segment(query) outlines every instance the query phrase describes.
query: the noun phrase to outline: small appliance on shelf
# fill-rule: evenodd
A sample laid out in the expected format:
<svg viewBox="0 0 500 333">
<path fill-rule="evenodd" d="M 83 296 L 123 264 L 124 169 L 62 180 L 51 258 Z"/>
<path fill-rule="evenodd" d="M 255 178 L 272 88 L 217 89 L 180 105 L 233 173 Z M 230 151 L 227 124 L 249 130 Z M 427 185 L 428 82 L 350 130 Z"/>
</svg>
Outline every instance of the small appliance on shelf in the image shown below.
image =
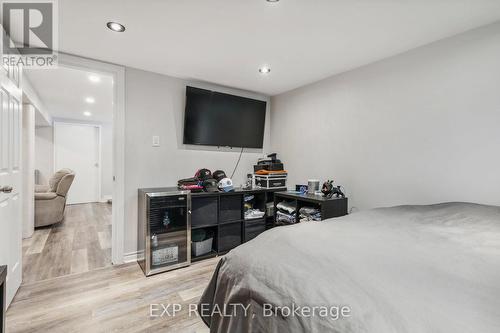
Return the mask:
<svg viewBox="0 0 500 333">
<path fill-rule="evenodd" d="M 258 159 L 258 161 L 256 165 L 254 165 L 254 172 L 257 172 L 261 170 L 272 171 L 284 171 L 284 164 L 280 161 L 282 160 L 277 159 L 277 153 L 274 153 L 267 155 L 267 158 L 262 158 Z"/>
<path fill-rule="evenodd" d="M 254 166 L 254 170 L 255 186 L 258 188 L 272 189 L 283 188 L 287 187 L 286 183 L 287 179 L 287 172 L 284 168 L 284 164 L 278 159 L 276 153 L 272 153 L 265 158 L 259 159 L 257 164 Z"/>
</svg>

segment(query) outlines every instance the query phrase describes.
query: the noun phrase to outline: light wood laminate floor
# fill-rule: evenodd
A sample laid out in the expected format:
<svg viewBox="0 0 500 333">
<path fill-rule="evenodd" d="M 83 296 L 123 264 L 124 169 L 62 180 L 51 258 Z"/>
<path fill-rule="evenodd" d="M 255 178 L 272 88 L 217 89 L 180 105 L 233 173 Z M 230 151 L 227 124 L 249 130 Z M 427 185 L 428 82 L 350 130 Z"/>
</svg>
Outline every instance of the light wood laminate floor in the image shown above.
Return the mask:
<svg viewBox="0 0 500 333">
<path fill-rule="evenodd" d="M 31 238 L 23 240 L 23 283 L 29 283 L 77 273 L 86 272 L 111 265 L 111 205 L 107 203 L 89 203 L 89 204 L 67 205 L 65 217 L 63 222 L 47 227 L 37 228 Z"/>
<path fill-rule="evenodd" d="M 219 258 L 213 258 L 195 263 L 189 267 L 156 275 L 146 278 L 136 263 L 110 267 L 31 283 L 23 284 L 7 312 L 7 333 L 25 332 L 93 332 L 203 332 L 209 331 L 197 315 L 189 316 L 189 304 L 196 304 L 209 281 Z M 182 305 L 182 309 L 176 316 L 150 317 L 150 304 L 173 304 L 178 303 Z"/>
</svg>

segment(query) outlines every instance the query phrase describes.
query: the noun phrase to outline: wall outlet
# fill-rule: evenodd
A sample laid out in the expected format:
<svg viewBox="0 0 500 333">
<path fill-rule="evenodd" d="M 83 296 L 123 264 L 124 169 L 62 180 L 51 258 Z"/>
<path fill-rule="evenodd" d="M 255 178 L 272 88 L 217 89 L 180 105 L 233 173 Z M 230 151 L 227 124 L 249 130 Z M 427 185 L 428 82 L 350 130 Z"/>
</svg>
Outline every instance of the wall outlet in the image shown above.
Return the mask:
<svg viewBox="0 0 500 333">
<path fill-rule="evenodd" d="M 155 147 L 159 147 L 160 145 L 160 137 L 158 136 L 153 136 L 152 139 L 152 146 Z"/>
</svg>

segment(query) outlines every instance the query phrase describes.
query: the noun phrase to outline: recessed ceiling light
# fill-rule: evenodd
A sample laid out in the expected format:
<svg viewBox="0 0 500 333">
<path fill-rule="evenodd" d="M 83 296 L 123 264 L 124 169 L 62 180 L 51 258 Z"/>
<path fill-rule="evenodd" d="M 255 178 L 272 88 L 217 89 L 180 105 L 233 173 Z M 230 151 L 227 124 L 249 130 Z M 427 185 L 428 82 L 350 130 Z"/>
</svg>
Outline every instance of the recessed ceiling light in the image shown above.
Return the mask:
<svg viewBox="0 0 500 333">
<path fill-rule="evenodd" d="M 93 114 L 92 113 L 88 111 L 84 111 L 83 114 L 84 115 L 88 117 L 89 117 Z"/>
<path fill-rule="evenodd" d="M 95 99 L 92 97 L 89 97 L 85 98 L 85 101 L 90 104 L 91 104 L 95 103 Z"/>
<path fill-rule="evenodd" d="M 267 2 L 272 2 L 270 3 L 275 2 L 279 2 L 279 0 L 267 0 Z"/>
<path fill-rule="evenodd" d="M 92 82 L 96 83 L 101 81 L 101 79 L 98 75 L 92 74 L 88 76 L 89 80 Z"/>
<path fill-rule="evenodd" d="M 259 67 L 259 72 L 263 74 L 267 74 L 270 73 L 271 69 L 269 67 L 265 66 L 264 66 L 260 68 Z"/>
<path fill-rule="evenodd" d="M 121 32 L 125 31 L 125 26 L 122 25 L 122 24 L 115 22 L 108 22 L 107 25 L 108 28 L 113 31 L 117 32 Z"/>
</svg>

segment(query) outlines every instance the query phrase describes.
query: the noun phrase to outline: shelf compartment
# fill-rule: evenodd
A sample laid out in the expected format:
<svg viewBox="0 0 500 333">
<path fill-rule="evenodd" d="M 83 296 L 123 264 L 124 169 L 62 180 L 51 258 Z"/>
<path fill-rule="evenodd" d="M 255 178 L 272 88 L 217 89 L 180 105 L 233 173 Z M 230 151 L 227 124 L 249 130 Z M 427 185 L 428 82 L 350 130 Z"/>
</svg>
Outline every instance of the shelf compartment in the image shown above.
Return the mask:
<svg viewBox="0 0 500 333">
<path fill-rule="evenodd" d="M 242 243 L 242 222 L 231 223 L 223 224 L 219 225 L 218 252 L 223 252 L 228 251 L 236 247 Z"/>
<path fill-rule="evenodd" d="M 192 208 L 191 221 L 192 227 L 198 227 L 214 225 L 218 223 L 218 197 L 192 197 Z"/>
<path fill-rule="evenodd" d="M 225 195 L 220 197 L 219 222 L 220 223 L 240 220 L 244 217 L 242 215 L 243 195 Z"/>
<path fill-rule="evenodd" d="M 212 251 L 206 254 L 199 256 L 193 256 L 191 260 L 193 262 L 194 262 L 206 259 L 213 258 L 217 256 L 217 252 L 214 250 L 212 250 Z"/>
<path fill-rule="evenodd" d="M 201 243 L 202 242 L 206 242 L 209 238 L 212 238 L 210 252 L 217 252 L 217 240 L 218 226 L 213 226 L 209 227 L 198 228 L 193 230 L 191 236 L 191 254 L 192 258 L 202 257 L 206 255 L 206 253 L 202 254 L 196 255 L 196 249 L 194 248 L 196 243 L 195 240 L 202 239 Z M 198 243 L 198 246 L 204 247 L 203 244 Z M 204 244 L 205 246 L 209 244 Z"/>
<path fill-rule="evenodd" d="M 246 242 L 258 236 L 258 235 L 266 230 L 266 220 L 264 219 L 254 219 L 250 220 L 245 220 L 244 225 L 244 241 Z"/>
<path fill-rule="evenodd" d="M 248 194 L 244 195 L 244 219 L 246 220 L 250 220 L 261 219 L 265 217 L 266 209 L 266 194 L 264 193 L 250 193 L 252 194 Z M 264 215 L 259 217 L 247 218 L 246 214 L 250 208 L 251 209 L 257 210 L 264 213 Z M 251 197 L 252 199 L 250 200 L 246 200 Z"/>
<path fill-rule="evenodd" d="M 275 196 L 275 206 L 274 210 L 275 218 L 275 225 L 289 225 L 297 223 L 297 200 L 292 200 L 285 198 Z M 294 217 L 294 222 L 278 221 L 278 212 L 281 212 Z M 278 204 L 282 202 L 285 202 L 291 206 L 295 208 L 295 209 L 294 213 L 289 213 L 288 211 L 281 209 L 281 211 L 278 207 Z"/>
</svg>

